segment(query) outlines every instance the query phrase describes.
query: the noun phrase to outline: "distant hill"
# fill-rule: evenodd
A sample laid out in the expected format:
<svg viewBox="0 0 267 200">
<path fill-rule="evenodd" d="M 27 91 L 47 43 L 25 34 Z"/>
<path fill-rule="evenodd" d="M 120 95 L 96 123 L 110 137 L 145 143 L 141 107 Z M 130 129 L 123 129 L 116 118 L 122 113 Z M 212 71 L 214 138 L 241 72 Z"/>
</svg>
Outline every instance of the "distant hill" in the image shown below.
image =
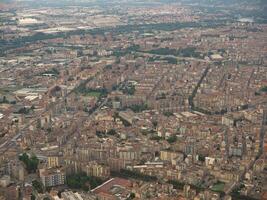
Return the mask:
<svg viewBox="0 0 267 200">
<path fill-rule="evenodd" d="M 15 1 L 13 0 L 0 0 L 0 4 L 4 4 L 13 3 Z"/>
<path fill-rule="evenodd" d="M 265 5 L 266 7 L 267 1 L 267 0 L 180 0 L 183 2 L 187 2 L 203 4 L 215 5 L 220 4 L 228 5 L 247 3 L 252 4 Z M 165 1 L 171 1 L 169 0 L 161 0 L 162 2 Z M 174 0 L 173 2 L 175 2 Z"/>
</svg>

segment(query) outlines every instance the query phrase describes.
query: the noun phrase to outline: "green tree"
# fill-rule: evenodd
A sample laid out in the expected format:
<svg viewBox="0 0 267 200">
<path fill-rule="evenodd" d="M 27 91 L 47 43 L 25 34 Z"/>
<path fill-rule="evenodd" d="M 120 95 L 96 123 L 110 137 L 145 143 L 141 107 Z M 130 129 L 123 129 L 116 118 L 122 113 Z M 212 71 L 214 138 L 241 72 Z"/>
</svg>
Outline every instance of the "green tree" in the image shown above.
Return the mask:
<svg viewBox="0 0 267 200">
<path fill-rule="evenodd" d="M 44 187 L 42 183 L 42 182 L 35 180 L 33 182 L 32 180 L 32 185 L 35 190 L 39 193 L 43 193 L 44 191 Z"/>
<path fill-rule="evenodd" d="M 169 111 L 166 111 L 162 113 L 164 114 L 164 115 L 168 117 L 173 116 L 173 113 Z"/>
<path fill-rule="evenodd" d="M 267 92 L 267 86 L 263 86 L 260 90 L 260 92 Z"/>
<path fill-rule="evenodd" d="M 198 161 L 205 162 L 205 156 L 200 154 L 199 153 L 198 160 L 200 160 Z"/>
<path fill-rule="evenodd" d="M 132 95 L 134 95 L 135 91 L 135 86 L 133 85 L 131 85 L 126 87 L 121 91 L 125 94 Z"/>
<path fill-rule="evenodd" d="M 87 176 L 85 173 L 77 173 L 79 174 L 74 174 L 67 176 L 67 184 L 70 188 L 75 189 L 81 189 L 88 192 L 89 188 L 92 189 L 98 186 L 103 183 L 103 180 L 100 179 L 96 177 L 91 176 Z"/>
<path fill-rule="evenodd" d="M 25 164 L 26 168 L 26 169 L 28 172 L 29 173 L 35 173 L 38 167 L 39 162 L 38 158 L 34 155 L 31 156 L 31 158 L 25 153 L 23 153 L 23 154 L 19 156 L 19 160 L 23 162 Z"/>
<path fill-rule="evenodd" d="M 157 121 L 153 121 L 152 123 L 154 128 L 156 128 L 158 124 L 158 122 Z"/>
<path fill-rule="evenodd" d="M 175 143 L 177 140 L 177 136 L 175 135 L 173 135 L 171 136 L 166 140 L 170 143 Z"/>
<path fill-rule="evenodd" d="M 148 110 L 148 105 L 146 104 L 135 104 L 137 105 L 132 105 L 127 108 L 129 108 L 134 112 L 139 113 L 137 112 L 141 112 L 145 110 Z"/>
<path fill-rule="evenodd" d="M 135 193 L 131 193 L 127 199 L 127 200 L 131 200 L 135 198 Z"/>
<path fill-rule="evenodd" d="M 117 134 L 116 130 L 115 129 L 111 129 L 106 133 L 109 135 L 113 135 L 113 136 Z"/>
<path fill-rule="evenodd" d="M 31 200 L 36 200 L 36 198 L 34 194 L 31 194 Z"/>
</svg>

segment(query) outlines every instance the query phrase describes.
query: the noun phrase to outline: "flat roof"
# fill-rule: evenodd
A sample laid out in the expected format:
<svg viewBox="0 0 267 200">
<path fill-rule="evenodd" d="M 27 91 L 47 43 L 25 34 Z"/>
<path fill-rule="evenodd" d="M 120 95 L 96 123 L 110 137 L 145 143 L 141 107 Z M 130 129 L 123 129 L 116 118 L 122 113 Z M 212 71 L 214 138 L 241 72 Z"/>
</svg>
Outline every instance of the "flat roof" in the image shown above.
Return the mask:
<svg viewBox="0 0 267 200">
<path fill-rule="evenodd" d="M 92 190 L 91 191 L 91 192 L 98 193 L 109 193 L 109 190 L 115 185 L 119 185 L 125 187 L 130 187 L 131 185 L 131 181 L 130 181 L 126 179 L 119 178 L 115 177 L 117 178 L 113 178 L 109 180 L 97 187 Z"/>
</svg>

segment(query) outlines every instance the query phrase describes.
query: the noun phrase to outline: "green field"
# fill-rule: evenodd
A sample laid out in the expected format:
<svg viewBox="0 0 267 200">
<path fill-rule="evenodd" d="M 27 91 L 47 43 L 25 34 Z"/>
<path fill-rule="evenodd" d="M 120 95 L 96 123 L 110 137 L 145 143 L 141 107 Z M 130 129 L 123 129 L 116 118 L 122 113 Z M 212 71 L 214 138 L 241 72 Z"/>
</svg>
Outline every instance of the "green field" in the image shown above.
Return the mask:
<svg viewBox="0 0 267 200">
<path fill-rule="evenodd" d="M 219 192 L 223 192 L 224 190 L 225 183 L 221 182 L 217 182 L 219 183 L 215 183 L 211 189 L 212 191 Z"/>
<path fill-rule="evenodd" d="M 93 92 L 89 92 L 84 95 L 86 96 L 90 96 L 99 98 L 101 94 L 101 92 L 91 91 Z"/>
</svg>

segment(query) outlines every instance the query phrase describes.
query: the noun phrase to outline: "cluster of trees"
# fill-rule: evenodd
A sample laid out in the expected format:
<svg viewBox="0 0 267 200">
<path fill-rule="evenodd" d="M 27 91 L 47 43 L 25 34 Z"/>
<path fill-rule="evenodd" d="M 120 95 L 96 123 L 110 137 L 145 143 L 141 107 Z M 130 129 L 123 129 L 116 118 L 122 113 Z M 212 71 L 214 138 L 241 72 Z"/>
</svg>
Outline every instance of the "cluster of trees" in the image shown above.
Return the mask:
<svg viewBox="0 0 267 200">
<path fill-rule="evenodd" d="M 127 33 L 134 31 L 144 32 L 153 30 L 157 30 L 170 31 L 177 30 L 183 28 L 203 27 L 216 27 L 224 24 L 227 21 L 221 20 L 214 20 L 215 19 L 208 21 L 208 20 L 201 22 L 184 22 L 168 23 L 148 24 L 141 24 L 127 25 L 117 26 L 116 28 L 112 28 L 109 31 L 112 31 L 116 34 Z M 99 34 L 99 31 L 102 32 L 105 30 L 107 31 L 109 30 L 105 29 L 104 30 L 98 29 L 100 30 L 94 30 L 90 32 L 94 32 L 95 34 Z"/>
<path fill-rule="evenodd" d="M 115 129 L 111 129 L 107 131 L 107 135 L 113 135 L 113 136 L 117 134 L 116 130 Z"/>
<path fill-rule="evenodd" d="M 166 61 L 170 64 L 177 64 L 178 62 L 176 58 L 172 57 L 166 57 L 161 60 L 164 60 Z"/>
<path fill-rule="evenodd" d="M 98 35 L 102 35 L 106 32 L 112 32 L 115 34 L 129 33 L 135 31 L 139 31 L 140 33 L 155 30 L 171 31 L 176 30 L 183 28 L 206 27 L 218 27 L 226 24 L 227 20 L 217 20 L 211 19 L 213 20 L 208 20 L 200 22 L 182 22 L 170 23 L 148 24 L 141 24 L 123 25 L 115 27 L 109 28 L 98 28 L 91 30 L 80 30 L 70 31 L 66 33 L 59 33 L 51 34 L 37 33 L 31 36 L 28 36 L 17 38 L 11 41 L 0 40 L 0 44 L 4 47 L 1 49 L 6 49 L 6 50 L 19 47 L 26 43 L 30 44 L 38 41 L 59 38 L 67 38 L 72 35 L 82 35 L 87 34 Z M 7 52 L 3 52 L 2 53 L 0 49 L 0 53 L 4 54 Z"/>
<path fill-rule="evenodd" d="M 127 200 L 131 200 L 135 198 L 135 193 L 131 193 L 129 197 L 128 196 Z"/>
<path fill-rule="evenodd" d="M 183 190 L 183 188 L 185 184 L 185 183 L 174 180 L 170 180 L 166 183 L 168 183 L 173 185 L 175 189 L 182 190 Z"/>
<path fill-rule="evenodd" d="M 137 171 L 133 171 L 125 169 L 122 169 L 118 172 L 111 172 L 111 175 L 114 176 L 125 178 L 131 178 L 144 181 L 156 181 L 157 179 L 157 177 L 153 176 L 146 175 L 138 172 Z"/>
<path fill-rule="evenodd" d="M 101 88 L 97 89 L 87 88 L 85 86 L 83 87 L 76 88 L 78 89 L 76 91 L 81 94 L 85 95 L 90 94 L 94 94 L 94 95 L 99 97 L 103 97 L 107 96 L 107 92 L 108 93 L 106 88 Z"/>
<path fill-rule="evenodd" d="M 68 187 L 72 188 L 73 189 L 81 189 L 85 191 L 89 191 L 89 190 L 94 188 L 100 185 L 104 182 L 102 179 L 95 177 L 91 176 L 87 176 L 86 173 L 82 172 L 81 173 L 69 175 L 66 180 Z"/>
<path fill-rule="evenodd" d="M 136 52 L 140 50 L 140 45 L 135 45 L 135 44 L 125 49 L 118 49 L 113 51 L 113 55 L 119 58 L 128 54 L 130 54 Z"/>
<path fill-rule="evenodd" d="M 211 189 L 213 191 L 221 193 L 223 192 L 225 184 L 224 182 L 218 180 L 213 186 Z"/>
<path fill-rule="evenodd" d="M 137 105 L 133 105 L 126 107 L 129 108 L 134 112 L 136 113 L 141 112 L 145 110 L 148 110 L 148 105 L 146 104 L 135 104 Z"/>
<path fill-rule="evenodd" d="M 156 56 L 156 58 L 154 55 L 153 57 L 149 57 L 148 60 L 148 62 L 153 62 L 159 60 L 161 60 L 161 57 L 160 56 Z"/>
<path fill-rule="evenodd" d="M 175 180 L 170 180 L 166 183 L 172 184 L 173 185 L 175 189 L 182 190 L 183 190 L 184 187 L 186 183 Z M 203 185 L 202 187 L 200 183 L 196 185 L 190 184 L 189 184 L 191 188 L 195 189 L 198 193 L 201 191 L 205 190 L 205 188 L 203 188 Z M 215 191 L 220 193 L 220 196 L 224 196 L 226 194 L 222 191 Z M 218 184 L 225 184 L 222 182 L 218 182 Z"/>
<path fill-rule="evenodd" d="M 28 155 L 29 154 L 24 153 L 23 154 L 19 156 L 19 160 L 22 161 L 25 165 L 26 169 L 28 172 L 29 173 L 35 173 L 38 167 L 39 162 L 38 158 L 34 155 L 33 154 L 30 158 Z"/>
<path fill-rule="evenodd" d="M 201 154 L 198 155 L 198 160 L 202 162 L 205 162 L 205 158 L 207 157 Z"/>
<path fill-rule="evenodd" d="M 39 193 L 44 193 L 44 189 L 45 190 L 43 183 L 42 185 L 42 182 L 35 180 L 33 182 L 32 180 L 32 185 L 35 190 Z"/>
<path fill-rule="evenodd" d="M 158 121 L 153 120 L 152 123 L 154 128 L 156 128 L 158 125 Z"/>
<path fill-rule="evenodd" d="M 173 136 L 170 136 L 167 140 L 170 144 L 173 143 L 175 143 L 177 140 L 177 136 L 175 135 L 171 135 Z"/>
<path fill-rule="evenodd" d="M 238 200 L 255 200 L 257 199 L 248 196 L 242 195 L 240 194 L 240 190 L 246 186 L 243 184 L 239 184 L 237 187 L 232 190 L 231 195 L 233 199 Z"/>
<path fill-rule="evenodd" d="M 267 86 L 263 86 L 260 90 L 260 92 L 264 92 L 267 93 Z"/>
<path fill-rule="evenodd" d="M 163 48 L 155 49 L 148 51 L 148 53 L 162 55 L 169 55 L 185 57 L 191 57 L 202 58 L 202 57 L 199 52 L 197 52 L 195 47 L 188 47 L 186 48 L 180 49 L 176 50 L 178 49 Z M 175 60 L 170 60 L 173 62 L 175 62 Z M 168 59 L 170 59 L 169 57 Z M 177 60 L 176 61 L 177 63 Z"/>
<path fill-rule="evenodd" d="M 34 108 L 34 107 L 29 108 L 23 107 L 24 108 L 20 108 L 17 112 L 17 114 L 25 114 L 26 115 L 30 113 Z"/>
<path fill-rule="evenodd" d="M 96 136 L 100 138 L 105 138 L 106 136 L 104 131 L 99 131 L 97 130 L 96 132 Z"/>
<path fill-rule="evenodd" d="M 183 190 L 183 188 L 186 183 L 175 180 L 170 180 L 166 183 L 172 184 L 173 185 L 175 189 L 182 190 Z M 201 184 L 195 185 L 191 184 L 187 184 L 187 185 L 191 185 L 189 186 L 194 189 L 198 192 L 202 191 L 205 189 L 199 185 Z"/>
<path fill-rule="evenodd" d="M 167 117 L 173 116 L 173 113 L 169 111 L 165 111 L 164 113 L 163 111 L 163 115 L 165 115 Z"/>
<path fill-rule="evenodd" d="M 6 50 L 23 46 L 26 43 L 35 43 L 37 41 L 51 39 L 59 38 L 61 37 L 63 38 L 65 36 L 64 33 L 51 34 L 37 33 L 31 36 L 28 36 L 17 38 L 11 41 L 7 42 L 2 42 L 0 41 L 3 45 L 3 49 L 7 49 Z"/>
<path fill-rule="evenodd" d="M 8 42 L 8 43 L 5 41 L 1 42 L 4 44 L 3 48 L 8 49 L 16 48 L 21 46 L 26 43 L 34 43 L 37 41 L 58 38 L 66 38 L 72 35 L 83 35 L 88 33 L 94 35 L 102 35 L 106 32 L 113 32 L 114 34 L 118 34 L 127 33 L 138 30 L 140 33 L 149 31 L 154 30 L 159 30 L 170 31 L 177 30 L 182 28 L 205 27 L 217 27 L 225 24 L 227 20 L 217 20 L 211 19 L 213 20 L 208 20 L 200 22 L 182 22 L 170 23 L 148 24 L 143 24 L 125 25 L 109 28 L 98 28 L 91 30 L 80 30 L 70 31 L 66 33 L 47 34 L 41 33 L 37 33 L 31 36 L 24 36 L 26 37 L 17 38 L 13 40 Z"/>
<path fill-rule="evenodd" d="M 123 93 L 129 95 L 134 95 L 135 91 L 135 86 L 134 85 L 130 85 L 125 87 L 122 89 L 122 91 Z"/>
<path fill-rule="evenodd" d="M 156 135 L 149 138 L 152 140 L 154 140 L 159 141 L 163 139 L 162 137 Z"/>
</svg>

